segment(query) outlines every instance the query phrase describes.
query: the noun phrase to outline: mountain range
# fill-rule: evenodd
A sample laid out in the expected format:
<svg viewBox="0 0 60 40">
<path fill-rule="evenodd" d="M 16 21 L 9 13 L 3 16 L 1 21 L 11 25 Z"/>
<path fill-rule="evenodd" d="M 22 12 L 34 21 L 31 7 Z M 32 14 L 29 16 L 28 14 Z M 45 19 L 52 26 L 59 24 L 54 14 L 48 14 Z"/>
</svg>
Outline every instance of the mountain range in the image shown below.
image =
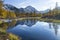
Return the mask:
<svg viewBox="0 0 60 40">
<path fill-rule="evenodd" d="M 12 5 L 8 4 L 4 4 L 4 6 L 3 7 L 8 10 L 16 12 L 25 13 L 35 13 L 33 12 L 38 13 L 44 13 L 49 12 L 49 9 L 47 9 L 43 11 L 39 11 L 33 7 L 32 6 L 28 6 L 25 8 L 19 8 L 19 9 Z"/>
</svg>

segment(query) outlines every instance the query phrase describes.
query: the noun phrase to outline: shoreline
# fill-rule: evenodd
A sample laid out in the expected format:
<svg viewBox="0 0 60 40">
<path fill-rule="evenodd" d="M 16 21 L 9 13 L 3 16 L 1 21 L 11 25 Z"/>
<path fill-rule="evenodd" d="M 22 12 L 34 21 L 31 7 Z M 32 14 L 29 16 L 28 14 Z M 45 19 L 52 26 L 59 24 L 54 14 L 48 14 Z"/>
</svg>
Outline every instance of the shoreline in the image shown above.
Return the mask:
<svg viewBox="0 0 60 40">
<path fill-rule="evenodd" d="M 36 19 L 40 21 L 47 22 L 49 22 L 58 23 L 56 22 L 60 23 L 60 20 L 54 19 L 42 18 L 36 18 L 35 17 L 35 21 Z M 22 18 L 10 19 L 0 19 L 0 24 L 3 22 L 8 22 L 13 20 L 17 20 L 15 21 L 19 20 L 23 20 L 30 19 L 28 17 L 26 18 Z M 34 18 L 30 18 L 31 20 L 34 19 Z"/>
</svg>

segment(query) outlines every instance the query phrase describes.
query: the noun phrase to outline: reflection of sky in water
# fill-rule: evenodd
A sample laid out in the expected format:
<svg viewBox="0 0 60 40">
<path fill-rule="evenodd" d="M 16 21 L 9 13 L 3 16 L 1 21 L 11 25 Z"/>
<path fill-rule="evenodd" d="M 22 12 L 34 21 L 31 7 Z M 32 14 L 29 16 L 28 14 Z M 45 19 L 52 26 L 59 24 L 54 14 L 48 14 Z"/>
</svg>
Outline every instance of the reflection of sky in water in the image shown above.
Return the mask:
<svg viewBox="0 0 60 40">
<path fill-rule="evenodd" d="M 53 25 L 51 29 L 49 28 L 49 24 L 45 22 L 43 22 L 37 21 L 35 24 L 30 27 L 24 24 L 22 26 L 21 24 L 15 25 L 17 26 L 12 29 L 7 31 L 10 32 L 11 32 L 22 37 L 23 40 L 55 40 L 56 38 L 55 31 L 54 33 Z"/>
<path fill-rule="evenodd" d="M 58 33 L 57 38 L 60 40 L 60 29 L 58 29 Z"/>
</svg>

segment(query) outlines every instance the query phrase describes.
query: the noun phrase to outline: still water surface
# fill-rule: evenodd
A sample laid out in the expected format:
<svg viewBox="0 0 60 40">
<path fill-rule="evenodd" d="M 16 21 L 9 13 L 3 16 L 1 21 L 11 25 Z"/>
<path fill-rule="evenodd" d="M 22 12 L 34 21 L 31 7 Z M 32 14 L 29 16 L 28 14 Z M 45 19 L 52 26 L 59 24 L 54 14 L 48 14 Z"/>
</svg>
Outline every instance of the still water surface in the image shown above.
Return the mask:
<svg viewBox="0 0 60 40">
<path fill-rule="evenodd" d="M 58 23 L 45 22 L 44 22 L 37 20 L 25 20 L 19 21 L 20 20 L 16 21 L 16 23 L 14 27 L 7 30 L 8 33 L 10 33 L 10 32 L 19 36 L 22 37 L 22 40 L 60 40 L 60 24 Z"/>
</svg>

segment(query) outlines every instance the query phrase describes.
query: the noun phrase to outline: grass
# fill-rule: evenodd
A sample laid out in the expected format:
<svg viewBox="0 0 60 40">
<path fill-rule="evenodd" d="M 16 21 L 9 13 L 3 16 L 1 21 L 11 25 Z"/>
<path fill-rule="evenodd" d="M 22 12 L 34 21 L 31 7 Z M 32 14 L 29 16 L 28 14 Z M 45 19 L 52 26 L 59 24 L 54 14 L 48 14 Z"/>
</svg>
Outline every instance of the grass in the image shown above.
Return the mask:
<svg viewBox="0 0 60 40">
<path fill-rule="evenodd" d="M 3 23 L 0 19 L 0 24 Z"/>
<path fill-rule="evenodd" d="M 6 38 L 7 36 L 9 40 L 21 40 L 21 36 L 20 39 L 18 36 L 11 33 L 7 33 L 6 30 L 5 30 L 1 28 L 0 29 L 0 38 L 1 38 L 5 39 L 3 37 L 5 34 Z"/>
<path fill-rule="evenodd" d="M 9 39 L 12 40 L 20 40 L 22 39 L 18 37 L 18 36 L 11 33 L 9 33 Z"/>
<path fill-rule="evenodd" d="M 0 32 L 4 32 L 5 33 L 7 31 L 5 30 L 1 28 L 0 27 Z"/>
<path fill-rule="evenodd" d="M 3 38 L 3 40 L 4 40 L 4 39 L 3 35 L 4 36 L 8 37 L 9 40 L 21 40 L 18 36 L 11 33 L 7 33 L 5 29 L 1 28 L 0 29 L 0 38 Z M 0 39 L 0 40 L 1 40 L 2 39 Z"/>
</svg>

